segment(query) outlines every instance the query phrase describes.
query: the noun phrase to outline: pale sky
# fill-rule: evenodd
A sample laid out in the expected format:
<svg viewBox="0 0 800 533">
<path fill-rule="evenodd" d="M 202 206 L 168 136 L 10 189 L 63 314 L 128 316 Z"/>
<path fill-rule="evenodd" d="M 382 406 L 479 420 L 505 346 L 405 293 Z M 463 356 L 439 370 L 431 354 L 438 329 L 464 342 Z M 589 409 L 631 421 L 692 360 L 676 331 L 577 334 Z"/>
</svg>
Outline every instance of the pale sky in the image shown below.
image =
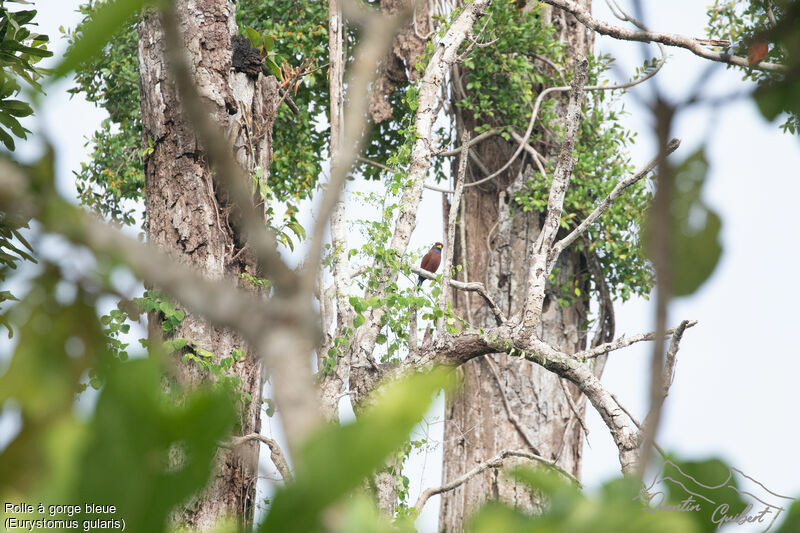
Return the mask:
<svg viewBox="0 0 800 533">
<path fill-rule="evenodd" d="M 673 326 L 683 319 L 697 319 L 701 323 L 686 332 L 681 347 L 675 380 L 665 406 L 658 444 L 684 458 L 701 459 L 716 455 L 753 477 L 775 492 L 800 498 L 800 460 L 797 455 L 798 379 L 800 372 L 800 351 L 793 336 L 800 293 L 797 282 L 800 223 L 796 213 L 800 189 L 800 139 L 781 133 L 777 124 L 765 123 L 750 100 L 742 100 L 718 110 L 691 109 L 677 117 L 673 134 L 684 141 L 671 160 L 680 161 L 705 142 L 711 167 L 703 198 L 722 216 L 723 255 L 714 275 L 695 295 L 672 303 L 669 322 Z M 57 168 L 59 189 L 65 196 L 75 195 L 72 173 L 86 157 L 85 142 L 106 115 L 78 97 L 68 98 L 69 81 L 53 86 L 29 129 L 46 130 L 58 153 Z M 611 355 L 602 381 L 641 420 L 647 406 L 650 345 L 639 344 Z M 704 37 L 705 3 L 694 0 L 646 0 L 646 23 L 654 30 Z M 590 489 L 619 473 L 617 451 L 604 424 L 589 405 L 587 420 L 590 433 L 584 456 L 582 479 Z M 657 76 L 663 92 L 679 99 L 708 62 L 685 51 L 668 47 L 669 62 Z M 41 31 L 56 39 L 52 49 L 59 54 L 65 46 L 58 38 L 60 25 L 73 27 L 79 18 L 72 10 L 79 3 L 71 0 L 35 0 Z M 637 167 L 655 155 L 648 112 L 626 95 L 625 126 L 639 133 L 637 144 L 629 148 Z M 617 307 L 617 336 L 653 330 L 652 303 L 636 299 Z M 426 190 L 419 228 L 412 237 L 411 247 L 424 248 L 441 233 L 440 195 Z M 428 455 L 415 458 L 406 470 L 412 482 L 411 502 L 415 501 L 420 489 L 440 482 L 439 464 L 442 448 L 437 446 Z M 640 45 L 597 37 L 597 50 L 617 56 L 618 75 L 628 76 L 641 61 Z M 743 88 L 740 73 L 720 67 L 710 83 L 709 94 L 727 94 Z M 423 532 L 436 532 L 439 497 L 429 501 L 418 523 Z M 7 412 L 0 416 L 0 448 L 14 431 L 14 415 Z M 595 16 L 612 22 L 612 17 L 602 0 L 595 0 Z M 432 425 L 432 439 L 441 438 L 441 424 Z M 20 154 L 35 153 L 35 146 L 22 146 Z M 0 364 L 6 355 L 0 343 Z M 276 426 L 274 418 L 264 427 Z"/>
</svg>

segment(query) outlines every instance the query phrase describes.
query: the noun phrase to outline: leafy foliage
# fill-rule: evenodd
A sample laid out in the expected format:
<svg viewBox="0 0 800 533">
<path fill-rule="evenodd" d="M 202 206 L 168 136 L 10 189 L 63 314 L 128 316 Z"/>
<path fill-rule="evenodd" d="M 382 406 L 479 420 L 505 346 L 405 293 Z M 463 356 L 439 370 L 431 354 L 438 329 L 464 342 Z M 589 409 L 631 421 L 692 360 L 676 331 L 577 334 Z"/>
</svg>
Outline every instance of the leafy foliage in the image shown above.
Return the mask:
<svg viewBox="0 0 800 533">
<path fill-rule="evenodd" d="M 277 494 L 266 520 L 259 531 L 302 532 L 322 530 L 320 521 L 322 510 L 356 488 L 374 469 L 378 468 L 389 453 L 401 447 L 413 427 L 427 410 L 434 394 L 449 382 L 448 374 L 440 370 L 395 382 L 378 391 L 377 401 L 360 413 L 358 421 L 352 424 L 329 426 L 310 439 L 298 458 L 297 474 L 292 484 Z"/>
<path fill-rule="evenodd" d="M 43 73 L 33 65 L 43 58 L 52 56 L 52 52 L 46 50 L 46 45 L 49 40 L 48 36 L 34 33 L 27 27 L 32 25 L 32 21 L 36 14 L 35 10 L 12 11 L 4 4 L 0 3 L 0 139 L 7 149 L 13 151 L 15 147 L 14 136 L 25 140 L 30 132 L 21 125 L 18 118 L 31 115 L 33 111 L 29 104 L 15 98 L 22 89 L 18 80 L 22 80 L 35 90 L 42 91 L 38 81 Z"/>
<path fill-rule="evenodd" d="M 606 483 L 591 499 L 552 472 L 518 468 L 511 470 L 510 475 L 520 482 L 543 495 L 547 501 L 544 512 L 538 516 L 532 516 L 499 503 L 488 503 L 473 518 L 471 530 L 475 533 L 486 533 L 500 531 L 507 533 L 552 533 L 563 531 L 578 533 L 628 532 L 666 533 L 670 532 L 693 533 L 700 531 L 696 523 L 682 513 L 651 514 L 643 511 L 637 497 L 640 488 L 634 479 L 620 479 Z"/>
<path fill-rule="evenodd" d="M 74 31 L 64 30 L 73 46 L 86 40 L 86 28 L 94 28 L 92 21 L 112 19 L 115 31 L 110 41 L 101 41 L 103 54 L 86 55 L 81 61 L 69 60 L 67 66 L 76 68 L 76 86 L 71 92 L 82 94 L 109 112 L 109 117 L 91 139 L 92 157 L 76 175 L 81 202 L 106 218 L 128 225 L 135 223 L 136 204 L 144 198 L 143 162 L 150 147 L 141 145 L 141 121 L 138 96 L 137 43 L 135 4 L 142 5 L 142 1 L 125 0 L 124 20 L 107 12 L 121 1 L 89 0 L 79 8 L 85 17 Z M 317 126 L 318 118 L 327 114 L 327 69 L 321 68 L 304 77 L 298 89 L 291 96 L 299 111 L 296 116 L 285 104 L 279 108 L 274 127 L 273 159 L 267 186 L 261 191 L 266 200 L 283 203 L 287 207 L 283 222 L 300 240 L 302 231 L 296 219 L 297 202 L 311 196 L 321 173 L 327 140 L 327 131 Z M 274 75 L 283 62 L 294 65 L 310 58 L 317 60 L 312 65 L 323 65 L 327 59 L 327 10 L 324 3 L 287 5 L 273 0 L 244 0 L 237 3 L 237 19 L 242 32 L 259 48 L 263 47 L 268 67 Z M 293 239 L 277 226 L 283 244 L 293 248 Z M 90 40 L 109 37 L 92 31 Z"/>
<path fill-rule="evenodd" d="M 6 501 L 38 501 L 55 504 L 82 502 L 113 505 L 119 510 L 113 519 L 126 519 L 126 530 L 147 532 L 164 531 L 169 510 L 205 484 L 219 440 L 227 438 L 236 417 L 229 389 L 164 392 L 161 382 L 162 371 L 152 358 L 123 363 L 113 360 L 94 309 L 97 295 L 80 287 L 73 302 L 61 304 L 54 294 L 59 278 L 55 269 L 47 269 L 14 312 L 14 321 L 18 322 L 20 337 L 8 370 L 0 378 L 0 404 L 6 409 L 17 405 L 23 420 L 22 430 L 0 454 L 0 496 Z M 91 368 L 101 368 L 104 386 L 88 425 L 75 417 L 74 407 L 83 374 Z M 98 518 L 82 512 L 74 517 L 82 521 Z M 47 518 L 66 518 L 58 515 Z"/>
<path fill-rule="evenodd" d="M 800 3 L 796 0 L 716 0 L 708 9 L 709 20 L 707 34 L 713 38 L 730 40 L 733 44 L 731 53 L 747 57 L 751 46 L 766 43 L 769 47 L 764 61 L 788 65 L 787 73 L 771 72 L 754 69 L 744 69 L 743 79 L 755 81 L 758 87 L 755 94 L 757 104 L 767 119 L 773 120 L 783 113 L 789 114 L 781 127 L 784 131 L 794 134 L 800 133 L 800 82 Z"/>
<path fill-rule="evenodd" d="M 135 26 L 135 17 L 128 17 L 113 35 L 111 43 L 103 46 L 103 53 L 94 55 L 79 64 L 75 74 L 76 87 L 71 90 L 72 94 L 82 93 L 87 100 L 104 108 L 110 114 L 90 141 L 92 153 L 88 162 L 82 163 L 80 171 L 76 172 L 76 183 L 81 203 L 110 220 L 129 225 L 135 222 L 135 207 L 130 204 L 142 200 L 144 191 L 144 158 L 147 151 L 141 149 L 142 128 L 138 95 L 138 63 L 137 59 L 138 37 Z M 72 47 L 83 38 L 86 28 L 93 27 L 99 11 L 107 5 L 106 0 L 92 0 L 78 9 L 85 16 L 76 29 L 64 31 Z"/>
<path fill-rule="evenodd" d="M 24 81 L 29 87 L 41 92 L 39 81 L 43 73 L 34 66 L 40 59 L 53 55 L 46 48 L 48 36 L 32 32 L 27 26 L 32 26 L 36 11 L 32 10 L 13 11 L 4 4 L 0 2 L 0 140 L 7 149 L 13 151 L 15 147 L 14 137 L 26 139 L 29 131 L 21 125 L 18 119 L 32 114 L 33 110 L 28 103 L 17 98 L 22 89 L 19 80 Z M 5 283 L 10 270 L 14 270 L 22 259 L 36 263 L 31 246 L 22 234 L 22 230 L 28 228 L 29 216 L 21 212 L 7 211 L 0 213 L 0 283 Z M 3 289 L 0 293 L 0 304 L 18 299 L 9 291 Z M 4 313 L 0 315 L 0 324 L 6 326 L 11 337 L 12 331 Z"/>
<path fill-rule="evenodd" d="M 672 262 L 673 282 L 672 293 L 677 296 L 684 296 L 694 293 L 712 274 L 718 262 L 722 252 L 719 236 L 721 227 L 721 218 L 701 200 L 701 189 L 708 172 L 708 164 L 704 152 L 700 150 L 686 159 L 680 166 L 674 169 L 671 211 L 672 229 L 671 233 L 672 245 L 670 256 Z"/>
<path fill-rule="evenodd" d="M 321 173 L 328 142 L 328 130 L 320 127 L 320 118 L 328 116 L 328 92 L 327 69 L 322 68 L 304 77 L 299 89 L 291 96 L 299 111 L 296 116 L 285 104 L 279 108 L 274 127 L 273 161 L 271 166 L 269 183 L 274 199 L 280 202 L 294 204 L 298 201 L 311 196 Z M 288 3 L 277 0 L 243 0 L 237 3 L 236 16 L 240 28 L 253 28 L 256 32 L 271 38 L 278 53 L 277 61 L 285 60 L 290 66 L 298 65 L 305 60 L 313 59 L 312 66 L 323 66 L 328 60 L 327 5 L 323 2 L 304 3 L 300 2 Z"/>
<path fill-rule="evenodd" d="M 492 3 L 491 17 L 485 32 L 485 40 L 498 40 L 493 46 L 473 50 L 464 65 L 469 71 L 465 97 L 457 103 L 463 111 L 471 114 L 476 122 L 484 122 L 475 132 L 503 127 L 502 136 L 507 140 L 511 139 L 509 127 L 521 132 L 527 128 L 532 106 L 539 92 L 547 87 L 568 85 L 571 77 L 564 58 L 564 46 L 557 37 L 553 26 L 543 27 L 540 18 L 541 4 L 530 10 L 519 10 L 512 0 Z M 589 93 L 575 153 L 577 161 L 566 197 L 561 225 L 566 230 L 572 229 L 593 210 L 598 200 L 608 194 L 619 180 L 630 174 L 633 168 L 624 149 L 635 137 L 618 123 L 621 111 L 615 110 L 616 102 L 607 90 Z M 601 264 L 612 296 L 626 300 L 632 295 L 647 295 L 653 284 L 652 274 L 638 239 L 638 230 L 650 197 L 644 182 L 640 182 L 626 190 L 624 200 L 613 204 L 574 246 L 585 254 L 596 254 Z M 559 122 L 560 101 L 553 97 L 544 99 L 537 121 L 530 142 L 540 153 L 547 154 L 553 151 L 547 131 L 563 135 L 563 125 Z M 551 180 L 537 172 L 515 196 L 516 207 L 522 211 L 545 212 Z M 589 85 L 600 85 L 602 74 L 610 68 L 611 58 L 590 56 Z M 554 160 L 545 160 L 545 168 L 550 177 L 555 167 Z M 543 68 L 536 58 L 546 56 L 552 65 Z M 641 70 L 642 75 L 654 67 L 649 61 Z"/>
</svg>

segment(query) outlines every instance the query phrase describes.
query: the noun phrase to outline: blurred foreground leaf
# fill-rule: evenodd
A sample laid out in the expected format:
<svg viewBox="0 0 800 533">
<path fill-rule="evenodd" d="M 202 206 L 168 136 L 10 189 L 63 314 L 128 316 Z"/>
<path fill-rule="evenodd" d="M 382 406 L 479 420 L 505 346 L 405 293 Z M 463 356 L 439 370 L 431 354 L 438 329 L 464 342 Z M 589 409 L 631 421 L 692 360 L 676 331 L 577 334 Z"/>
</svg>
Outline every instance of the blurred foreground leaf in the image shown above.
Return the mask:
<svg viewBox="0 0 800 533">
<path fill-rule="evenodd" d="M 327 426 L 309 440 L 297 462 L 296 480 L 276 495 L 268 516 L 260 528 L 262 532 L 307 532 L 320 530 L 321 513 L 331 504 L 359 486 L 375 470 L 381 466 L 385 458 L 405 442 L 411 430 L 429 408 L 434 394 L 448 385 L 449 379 L 445 370 L 436 370 L 426 374 L 418 374 L 406 379 L 392 383 L 380 390 L 377 399 L 358 416 L 357 422 L 339 426 Z"/>
</svg>

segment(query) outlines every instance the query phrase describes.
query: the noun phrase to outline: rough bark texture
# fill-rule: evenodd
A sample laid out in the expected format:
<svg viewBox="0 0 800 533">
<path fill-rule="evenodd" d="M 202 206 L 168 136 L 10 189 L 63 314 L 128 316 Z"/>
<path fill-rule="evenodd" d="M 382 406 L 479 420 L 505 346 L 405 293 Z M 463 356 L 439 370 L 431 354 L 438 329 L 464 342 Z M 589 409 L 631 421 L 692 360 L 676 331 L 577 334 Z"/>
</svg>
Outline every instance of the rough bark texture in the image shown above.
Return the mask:
<svg viewBox="0 0 800 533">
<path fill-rule="evenodd" d="M 387 99 L 398 86 L 409 81 L 416 81 L 422 76 L 416 67 L 417 58 L 424 53 L 427 40 L 426 37 L 431 30 L 430 14 L 428 2 L 419 2 L 415 0 L 381 0 L 380 7 L 383 13 L 394 14 L 410 7 L 416 1 L 413 20 L 396 35 L 393 41 L 391 51 L 387 53 L 381 64 L 379 76 L 371 89 L 369 111 L 374 122 L 379 123 L 392 117 L 392 108 Z"/>
<path fill-rule="evenodd" d="M 241 273 L 256 275 L 254 259 L 231 228 L 230 217 L 236 216 L 218 192 L 202 147 L 198 145 L 192 126 L 182 115 L 178 96 L 170 77 L 165 57 L 163 33 L 157 12 L 148 12 L 139 25 L 139 82 L 145 146 L 151 141 L 153 149 L 146 162 L 146 239 L 169 253 L 180 263 L 191 266 L 210 279 L 239 278 Z M 272 131 L 277 93 L 276 79 L 259 76 L 253 81 L 246 74 L 232 71 L 231 36 L 235 31 L 232 5 L 226 0 L 177 0 L 175 4 L 185 44 L 185 51 L 192 66 L 198 88 L 215 122 L 228 131 L 235 146 L 237 160 L 248 172 L 258 165 L 267 172 L 271 158 Z M 197 495 L 172 517 L 176 524 L 207 532 L 221 516 L 238 516 L 245 524 L 252 520 L 257 476 L 258 441 L 248 441 L 232 451 L 221 449 L 217 458 L 217 468 L 206 491 Z M 214 353 L 217 360 L 230 356 L 235 349 L 245 350 L 247 356 L 234 364 L 229 374 L 242 380 L 242 392 L 250 395 L 251 401 L 241 400 L 237 430 L 242 434 L 259 433 L 260 427 L 261 393 L 263 382 L 260 362 L 238 336 L 227 330 L 211 326 L 196 316 L 188 313 L 173 335 L 185 338 Z M 210 381 L 212 377 L 192 362 L 180 363 L 181 352 L 174 355 L 173 379 L 189 388 Z M 155 341 L 161 336 L 159 316 L 151 315 L 149 336 Z"/>
<path fill-rule="evenodd" d="M 506 450 L 531 450 L 529 440 L 536 448 L 534 452 L 557 463 L 575 476 L 579 476 L 583 440 L 581 426 L 576 421 L 558 377 L 537 365 L 526 364 L 504 355 L 486 355 L 462 365 L 462 387 L 456 395 L 448 397 L 445 410 L 443 483 L 455 479 L 484 461 Z M 526 251 L 538 237 L 542 221 L 538 214 L 509 213 L 513 195 L 529 177 L 532 166 L 518 162 L 496 179 L 464 190 L 464 214 L 455 244 L 456 263 L 468 263 L 469 281 L 484 282 L 490 294 L 508 316 L 519 311 L 525 297 L 527 276 Z M 498 499 L 535 513 L 541 504 L 528 490 L 510 480 L 496 469 L 490 469 L 442 496 L 439 529 L 450 532 L 460 531 L 471 513 L 486 499 Z M 587 302 L 579 301 L 566 308 L 559 307 L 556 290 L 550 287 L 547 294 L 538 331 L 544 340 L 570 353 L 584 348 L 586 341 L 582 326 L 586 318 Z M 557 10 L 546 15 L 558 28 L 572 58 L 583 56 L 591 45 L 591 38 L 581 24 Z M 495 137 L 474 147 L 475 153 L 490 171 L 502 166 L 517 146 Z M 471 316 L 475 324 L 486 326 L 495 325 L 494 316 L 479 297 L 456 291 L 454 295 L 455 306 L 463 316 Z M 577 279 L 588 270 L 582 257 L 568 251 L 559 258 L 557 282 L 573 287 L 572 277 Z M 583 416 L 584 405 L 575 386 L 565 386 Z M 472 130 L 478 125 L 467 114 L 462 118 L 465 129 Z M 473 162 L 470 167 L 474 180 L 486 175 Z M 557 153 L 558 145 L 544 151 L 551 158 Z M 583 0 L 582 4 L 589 8 L 592 0 Z M 584 295 L 588 287 L 578 285 Z M 517 417 L 520 429 L 511 420 Z M 466 73 L 461 86 L 466 87 Z"/>
</svg>

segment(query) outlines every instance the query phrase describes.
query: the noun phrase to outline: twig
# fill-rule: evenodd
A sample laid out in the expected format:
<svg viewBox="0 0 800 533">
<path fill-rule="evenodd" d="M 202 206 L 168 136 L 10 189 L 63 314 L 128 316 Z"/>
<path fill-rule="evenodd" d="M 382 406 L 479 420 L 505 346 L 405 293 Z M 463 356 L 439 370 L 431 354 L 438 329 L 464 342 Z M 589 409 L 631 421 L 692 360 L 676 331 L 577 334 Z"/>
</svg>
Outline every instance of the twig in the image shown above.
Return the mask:
<svg viewBox="0 0 800 533">
<path fill-rule="evenodd" d="M 647 341 L 653 341 L 656 337 L 656 332 L 650 332 L 648 333 L 635 335 L 631 337 L 621 337 L 614 341 L 605 343 L 585 351 L 575 353 L 573 357 L 579 360 L 582 360 L 595 358 L 603 354 L 618 350 L 638 342 Z M 699 323 L 696 320 L 686 321 L 686 328 L 690 328 Z M 664 332 L 668 336 L 672 335 L 676 332 L 677 328 L 670 328 Z"/>
<path fill-rule="evenodd" d="M 440 293 L 439 298 L 439 308 L 443 310 L 447 310 L 448 298 L 450 291 L 446 289 L 450 286 L 452 264 L 454 253 L 455 226 L 458 214 L 463 189 L 469 151 L 468 149 L 461 153 L 456 177 L 455 188 L 451 205 L 450 205 L 447 230 L 447 246 L 443 263 L 442 285 L 443 289 Z M 446 329 L 446 321 L 443 316 L 437 322 L 437 341 L 443 340 Z M 469 130 L 463 130 L 461 136 L 462 140 L 462 144 L 469 142 L 470 134 Z"/>
<path fill-rule="evenodd" d="M 608 196 L 599 203 L 592 213 L 567 235 L 557 242 L 553 247 L 550 253 L 549 264 L 554 265 L 557 258 L 561 251 L 571 244 L 587 230 L 594 222 L 599 217 L 610 207 L 612 203 L 624 190 L 642 179 L 657 166 L 658 156 L 650 161 L 642 168 L 634 174 L 622 180 L 620 180 Z M 680 145 L 680 140 L 676 138 L 671 140 L 667 147 L 667 153 L 670 154 L 676 150 Z"/>
<path fill-rule="evenodd" d="M 466 219 L 465 202 L 462 201 L 460 205 L 459 237 L 461 248 L 461 258 L 463 273 L 463 279 L 464 283 L 467 283 L 469 278 L 468 273 L 468 262 L 466 258 L 467 247 L 466 236 Z M 464 296 L 465 298 L 465 306 L 467 321 L 471 324 L 473 320 L 471 310 L 471 299 L 468 291 Z"/>
<path fill-rule="evenodd" d="M 609 393 L 613 399 L 619 407 L 630 419 L 639 430 L 641 430 L 642 425 L 636 418 L 619 400 L 613 393 Z M 666 457 L 666 453 L 658 444 L 654 442 L 653 445 L 662 457 Z"/>
<path fill-rule="evenodd" d="M 244 436 L 233 437 L 229 443 L 221 445 L 225 447 L 236 447 L 244 443 L 255 441 L 263 443 L 269 447 L 271 460 L 286 483 L 292 479 L 292 473 L 287 461 L 277 441 L 257 433 L 252 433 Z"/>
<path fill-rule="evenodd" d="M 454 288 L 460 290 L 478 293 L 487 303 L 495 316 L 498 325 L 505 323 L 508 320 L 502 310 L 491 297 L 483 284 L 478 282 L 462 282 L 450 279 L 449 285 Z M 436 275 L 420 268 L 416 267 L 411 267 L 411 271 L 415 274 L 421 276 L 426 279 L 432 280 L 436 278 Z"/>
<path fill-rule="evenodd" d="M 663 388 L 662 393 L 664 398 L 668 397 L 669 390 L 674 379 L 675 366 L 677 358 L 677 354 L 684 331 L 688 327 L 689 321 L 684 320 L 676 327 L 671 339 L 670 344 L 665 359 L 665 364 L 663 372 Z"/>
<path fill-rule="evenodd" d="M 762 62 L 756 65 L 750 65 L 748 59 L 723 52 L 715 52 L 702 46 L 702 40 L 679 35 L 645 31 L 634 31 L 616 27 L 604 21 L 598 20 L 591 16 L 590 12 L 572 0 L 543 0 L 544 2 L 569 12 L 586 27 L 601 34 L 624 40 L 643 42 L 650 42 L 683 48 L 688 50 L 700 57 L 714 61 L 744 67 L 774 72 L 786 72 L 787 66 L 779 64 Z"/>
<path fill-rule="evenodd" d="M 564 378 L 560 378 L 559 381 L 570 409 L 581 426 L 586 436 L 588 437 L 589 431 L 582 416 L 579 414 L 578 409 L 571 394 L 568 390 L 566 386 Z"/>
<path fill-rule="evenodd" d="M 357 156 L 356 160 L 360 161 L 379 168 L 388 172 L 395 172 L 395 170 L 383 164 L 373 160 L 359 156 Z M 455 191 L 448 189 L 439 187 L 427 184 L 423 184 L 423 188 L 439 192 L 452 194 Z"/>
<path fill-rule="evenodd" d="M 538 448 L 527 434 L 524 428 L 516 415 L 511 408 L 510 403 L 505 393 L 505 390 L 501 381 L 495 364 L 490 355 L 484 356 L 484 357 L 484 358 L 494 378 L 509 420 L 514 426 L 522 438 L 531 450 L 537 455 L 542 455 Z"/>
<path fill-rule="evenodd" d="M 558 465 L 536 454 L 522 451 L 504 451 L 485 462 L 480 464 L 456 479 L 438 487 L 426 489 L 420 496 L 417 501 L 414 508 L 419 512 L 430 498 L 434 496 L 454 489 L 460 486 L 476 476 L 491 468 L 500 468 L 509 458 L 523 458 L 540 463 L 556 471 L 578 487 L 582 487 L 579 481 L 571 474 Z"/>
</svg>

